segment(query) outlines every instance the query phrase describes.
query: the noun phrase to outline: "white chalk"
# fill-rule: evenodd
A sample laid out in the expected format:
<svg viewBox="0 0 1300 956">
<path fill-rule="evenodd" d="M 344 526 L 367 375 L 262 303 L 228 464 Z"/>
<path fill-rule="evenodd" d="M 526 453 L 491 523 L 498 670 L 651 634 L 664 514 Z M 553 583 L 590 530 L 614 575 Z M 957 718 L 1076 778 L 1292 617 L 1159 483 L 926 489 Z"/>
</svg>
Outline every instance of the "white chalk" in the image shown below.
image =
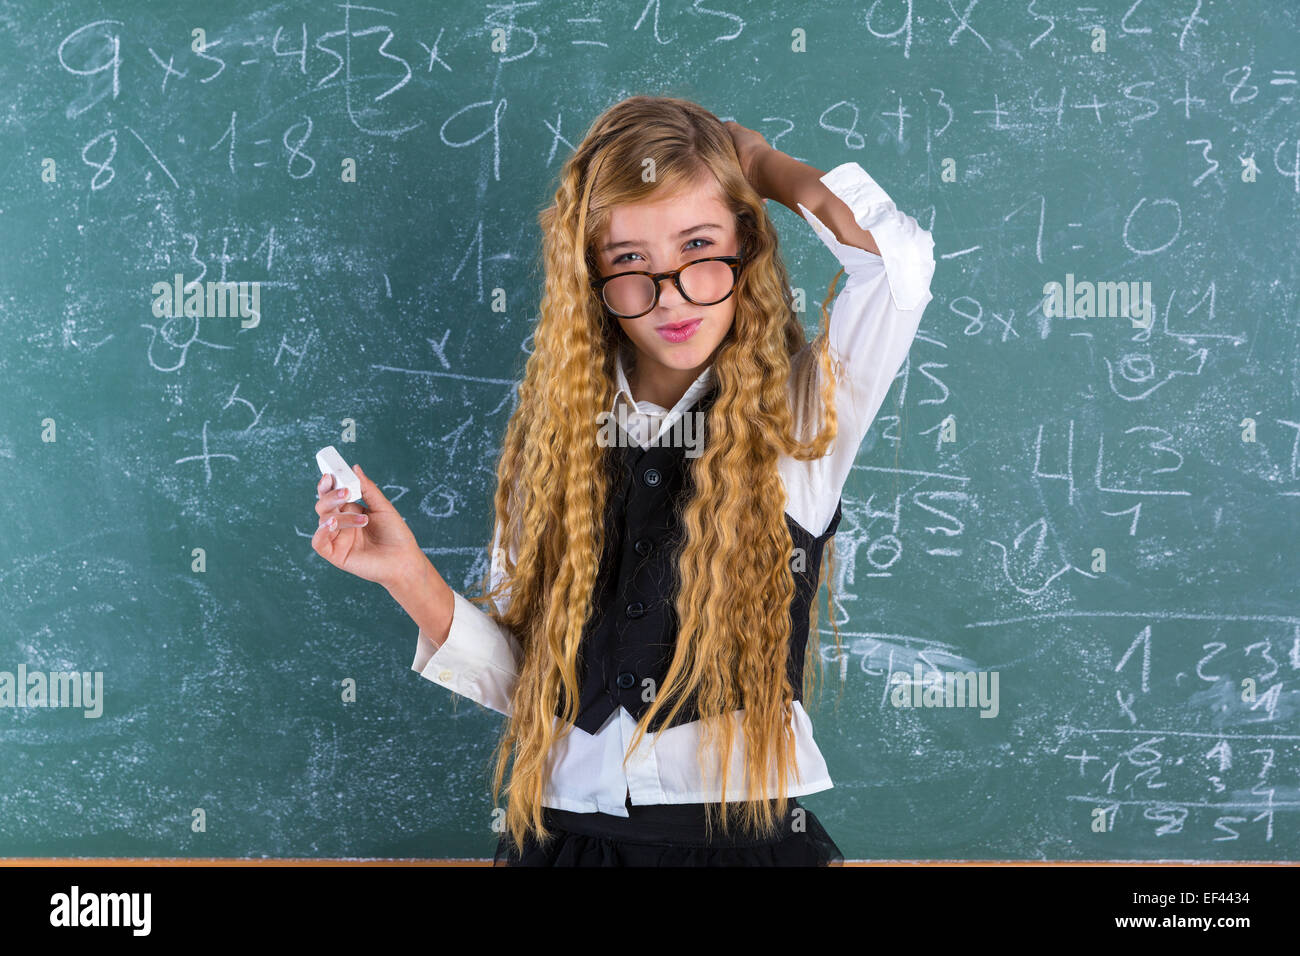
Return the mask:
<svg viewBox="0 0 1300 956">
<path fill-rule="evenodd" d="M 346 488 L 350 491 L 345 501 L 352 502 L 361 501 L 361 480 L 347 464 L 332 444 L 316 452 L 316 461 L 323 475 L 330 474 L 334 477 L 334 489 Z"/>
</svg>

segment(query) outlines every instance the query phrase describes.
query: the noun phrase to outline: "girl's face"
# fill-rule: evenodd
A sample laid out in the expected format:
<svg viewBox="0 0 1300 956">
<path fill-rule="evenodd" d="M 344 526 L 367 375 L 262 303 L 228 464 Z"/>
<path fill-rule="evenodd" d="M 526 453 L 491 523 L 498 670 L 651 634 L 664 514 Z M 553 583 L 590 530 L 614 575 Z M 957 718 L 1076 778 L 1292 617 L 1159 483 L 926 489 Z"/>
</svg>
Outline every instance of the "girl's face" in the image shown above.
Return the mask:
<svg viewBox="0 0 1300 956">
<path fill-rule="evenodd" d="M 723 201 L 719 184 L 713 176 L 704 176 L 678 195 L 662 199 L 618 206 L 611 210 L 607 231 L 596 251 L 601 277 L 632 270 L 665 273 L 700 258 L 739 254 L 734 216 Z M 730 328 L 734 317 L 735 294 L 709 307 L 693 304 L 684 298 L 670 279 L 661 280 L 658 304 L 651 312 L 636 318 L 617 320 L 636 351 L 636 379 L 641 392 L 649 382 L 683 390 L 706 368 Z"/>
</svg>

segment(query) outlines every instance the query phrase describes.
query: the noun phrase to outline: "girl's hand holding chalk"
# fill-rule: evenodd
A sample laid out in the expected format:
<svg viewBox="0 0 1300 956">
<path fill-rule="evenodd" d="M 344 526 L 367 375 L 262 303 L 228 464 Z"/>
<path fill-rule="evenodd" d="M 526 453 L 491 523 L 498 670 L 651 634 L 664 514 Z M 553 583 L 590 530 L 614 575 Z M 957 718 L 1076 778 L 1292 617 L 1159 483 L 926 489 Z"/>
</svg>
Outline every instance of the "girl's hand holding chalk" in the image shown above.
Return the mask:
<svg viewBox="0 0 1300 956">
<path fill-rule="evenodd" d="M 337 481 L 333 472 L 322 475 L 318 483 L 315 509 L 319 519 L 318 527 L 311 540 L 313 549 L 332 565 L 364 579 L 390 587 L 404 579 L 412 566 L 427 560 L 407 524 L 382 492 L 364 473 L 358 464 L 341 475 L 352 487 Z M 357 501 L 358 497 L 364 498 L 366 510 Z"/>
</svg>

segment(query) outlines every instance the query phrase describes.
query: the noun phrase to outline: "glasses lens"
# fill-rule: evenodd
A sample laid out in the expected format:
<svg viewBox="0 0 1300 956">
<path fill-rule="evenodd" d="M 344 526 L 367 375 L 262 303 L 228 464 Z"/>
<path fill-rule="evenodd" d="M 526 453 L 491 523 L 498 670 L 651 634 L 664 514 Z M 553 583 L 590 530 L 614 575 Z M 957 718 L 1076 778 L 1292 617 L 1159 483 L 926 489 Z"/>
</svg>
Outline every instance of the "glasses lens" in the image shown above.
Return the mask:
<svg viewBox="0 0 1300 956">
<path fill-rule="evenodd" d="M 726 262 L 716 261 L 704 261 L 691 264 L 683 269 L 680 277 L 682 289 L 689 300 L 698 305 L 709 305 L 720 301 L 727 296 L 733 287 L 734 275 L 732 268 Z"/>
<path fill-rule="evenodd" d="M 625 316 L 636 316 L 646 312 L 651 308 L 655 294 L 654 284 L 649 277 L 637 275 L 617 276 L 603 285 L 603 296 L 606 304 L 613 313 Z"/>
</svg>

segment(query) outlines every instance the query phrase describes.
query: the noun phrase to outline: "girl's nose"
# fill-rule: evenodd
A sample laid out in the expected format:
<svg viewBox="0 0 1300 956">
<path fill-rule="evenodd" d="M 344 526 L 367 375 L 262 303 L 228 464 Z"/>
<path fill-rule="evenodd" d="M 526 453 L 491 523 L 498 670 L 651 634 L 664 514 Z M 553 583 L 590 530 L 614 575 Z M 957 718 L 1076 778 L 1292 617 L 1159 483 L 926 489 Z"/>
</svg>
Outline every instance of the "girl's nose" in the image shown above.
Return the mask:
<svg viewBox="0 0 1300 956">
<path fill-rule="evenodd" d="M 661 308 L 665 306 L 674 307 L 686 302 L 686 300 L 679 291 L 672 277 L 666 277 L 659 282 L 660 289 L 659 304 Z"/>
</svg>

